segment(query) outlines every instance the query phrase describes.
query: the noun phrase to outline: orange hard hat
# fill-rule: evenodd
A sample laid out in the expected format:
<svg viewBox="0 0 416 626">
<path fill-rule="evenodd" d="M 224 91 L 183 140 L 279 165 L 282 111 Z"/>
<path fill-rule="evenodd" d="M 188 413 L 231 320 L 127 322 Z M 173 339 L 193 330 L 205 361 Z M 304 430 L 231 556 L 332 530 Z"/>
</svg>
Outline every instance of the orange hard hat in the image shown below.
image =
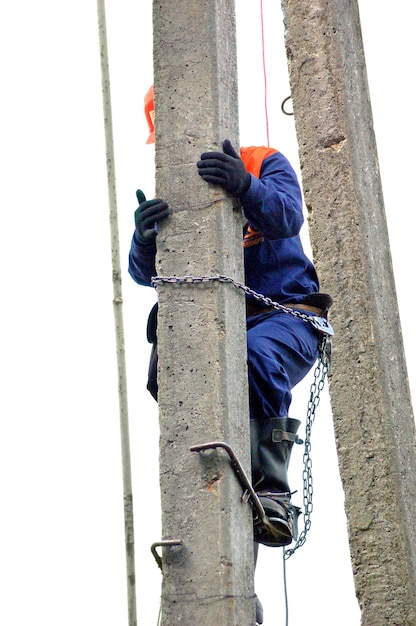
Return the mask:
<svg viewBox="0 0 416 626">
<path fill-rule="evenodd" d="M 154 124 L 154 117 L 155 113 L 154 108 L 154 86 L 152 85 L 149 89 L 145 96 L 144 101 L 144 108 L 145 114 L 149 129 L 149 136 L 145 144 L 155 143 Z"/>
</svg>

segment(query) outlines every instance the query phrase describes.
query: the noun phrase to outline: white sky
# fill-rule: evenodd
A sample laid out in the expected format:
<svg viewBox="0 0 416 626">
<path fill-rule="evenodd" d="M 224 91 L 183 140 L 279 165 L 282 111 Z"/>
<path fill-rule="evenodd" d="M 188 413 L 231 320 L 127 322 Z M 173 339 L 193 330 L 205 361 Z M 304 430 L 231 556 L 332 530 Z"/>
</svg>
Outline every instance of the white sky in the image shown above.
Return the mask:
<svg viewBox="0 0 416 626">
<path fill-rule="evenodd" d="M 96 8 L 96 1 L 0 0 L 0 61 L 1 255 L 2 278 L 0 467 L 2 512 L 0 537 L 1 625 L 79 626 L 127 624 L 121 467 L 108 212 Z M 149 350 L 145 337 L 145 318 L 155 298 L 154 290 L 137 287 L 127 274 L 127 256 L 132 232 L 136 188 L 141 187 L 150 198 L 154 192 L 153 148 L 145 145 L 147 130 L 142 110 L 143 96 L 152 81 L 151 0 L 106 0 L 113 106 L 130 411 L 137 567 L 138 625 L 157 624 L 161 576 L 150 552 L 150 545 L 161 538 L 158 480 L 158 430 L 156 405 L 144 388 Z M 361 0 L 361 15 L 378 149 L 410 381 L 413 391 L 416 383 L 411 297 L 413 292 L 412 259 L 414 215 L 414 159 L 409 157 L 416 138 L 411 114 L 414 40 L 405 0 L 391 5 L 374 0 Z M 308 541 L 288 563 L 290 626 L 304 624 L 354 626 L 359 624 L 348 551 L 345 519 L 327 394 L 321 403 L 313 432 L 314 489 L 315 507 Z M 237 0 L 240 84 L 240 145 L 265 143 L 259 1 Z M 264 0 L 269 92 L 270 141 L 298 167 L 293 119 L 280 114 L 280 102 L 289 94 L 279 2 Z M 265 626 L 284 624 L 281 550 L 262 549 L 255 586 L 265 608 Z M 291 415 L 305 420 L 309 384 L 308 380 L 296 393 Z M 301 450 L 294 457 L 292 468 L 294 488 L 301 490 Z"/>
</svg>

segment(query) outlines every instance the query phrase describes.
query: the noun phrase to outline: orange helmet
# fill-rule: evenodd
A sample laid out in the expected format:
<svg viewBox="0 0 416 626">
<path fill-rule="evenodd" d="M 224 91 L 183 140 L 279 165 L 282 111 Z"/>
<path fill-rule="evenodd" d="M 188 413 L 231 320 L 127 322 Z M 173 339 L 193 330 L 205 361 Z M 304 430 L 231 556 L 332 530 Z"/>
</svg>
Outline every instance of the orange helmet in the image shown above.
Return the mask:
<svg viewBox="0 0 416 626">
<path fill-rule="evenodd" d="M 145 114 L 149 129 L 149 136 L 145 144 L 155 143 L 154 124 L 154 117 L 155 113 L 154 108 L 154 86 L 152 85 L 149 89 L 145 96 L 144 101 L 144 108 Z"/>
</svg>

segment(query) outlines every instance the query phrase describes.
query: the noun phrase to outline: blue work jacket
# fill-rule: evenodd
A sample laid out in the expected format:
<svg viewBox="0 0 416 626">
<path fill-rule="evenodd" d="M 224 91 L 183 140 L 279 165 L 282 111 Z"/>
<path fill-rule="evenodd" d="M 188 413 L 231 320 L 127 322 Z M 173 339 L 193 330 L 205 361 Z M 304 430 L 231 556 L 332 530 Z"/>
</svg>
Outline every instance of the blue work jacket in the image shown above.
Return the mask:
<svg viewBox="0 0 416 626">
<path fill-rule="evenodd" d="M 245 284 L 251 289 L 280 303 L 307 303 L 319 306 L 319 281 L 313 264 L 304 252 L 299 234 L 304 221 L 301 190 L 295 172 L 286 157 L 275 149 L 262 147 L 241 148 L 241 157 L 251 175 L 251 183 L 247 191 L 240 198 L 246 221 L 243 234 L 245 276 Z M 138 284 L 150 286 L 152 276 L 156 275 L 155 263 L 156 245 L 154 240 L 144 243 L 139 242 L 136 231 L 133 236 L 129 258 L 129 273 Z M 322 300 L 322 309 L 324 306 L 327 297 Z"/>
</svg>

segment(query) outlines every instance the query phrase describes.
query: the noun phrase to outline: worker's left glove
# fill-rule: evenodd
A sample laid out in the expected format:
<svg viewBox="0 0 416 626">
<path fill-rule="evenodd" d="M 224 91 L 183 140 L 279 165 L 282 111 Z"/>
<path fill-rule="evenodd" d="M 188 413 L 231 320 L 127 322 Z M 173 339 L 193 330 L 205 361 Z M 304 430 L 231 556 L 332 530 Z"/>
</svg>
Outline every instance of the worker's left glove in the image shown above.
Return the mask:
<svg viewBox="0 0 416 626">
<path fill-rule="evenodd" d="M 201 155 L 201 160 L 197 162 L 198 173 L 206 182 L 219 185 L 225 188 L 227 192 L 236 197 L 243 195 L 248 189 L 251 183 L 251 177 L 239 155 L 237 153 L 228 139 L 223 142 L 223 152 L 206 152 Z"/>
<path fill-rule="evenodd" d="M 139 205 L 135 212 L 134 216 L 136 228 L 139 240 L 143 243 L 149 243 L 156 238 L 158 230 L 158 223 L 164 220 L 171 214 L 167 203 L 160 199 L 155 199 L 147 201 L 144 194 L 141 190 L 137 190 L 136 195 Z"/>
</svg>

